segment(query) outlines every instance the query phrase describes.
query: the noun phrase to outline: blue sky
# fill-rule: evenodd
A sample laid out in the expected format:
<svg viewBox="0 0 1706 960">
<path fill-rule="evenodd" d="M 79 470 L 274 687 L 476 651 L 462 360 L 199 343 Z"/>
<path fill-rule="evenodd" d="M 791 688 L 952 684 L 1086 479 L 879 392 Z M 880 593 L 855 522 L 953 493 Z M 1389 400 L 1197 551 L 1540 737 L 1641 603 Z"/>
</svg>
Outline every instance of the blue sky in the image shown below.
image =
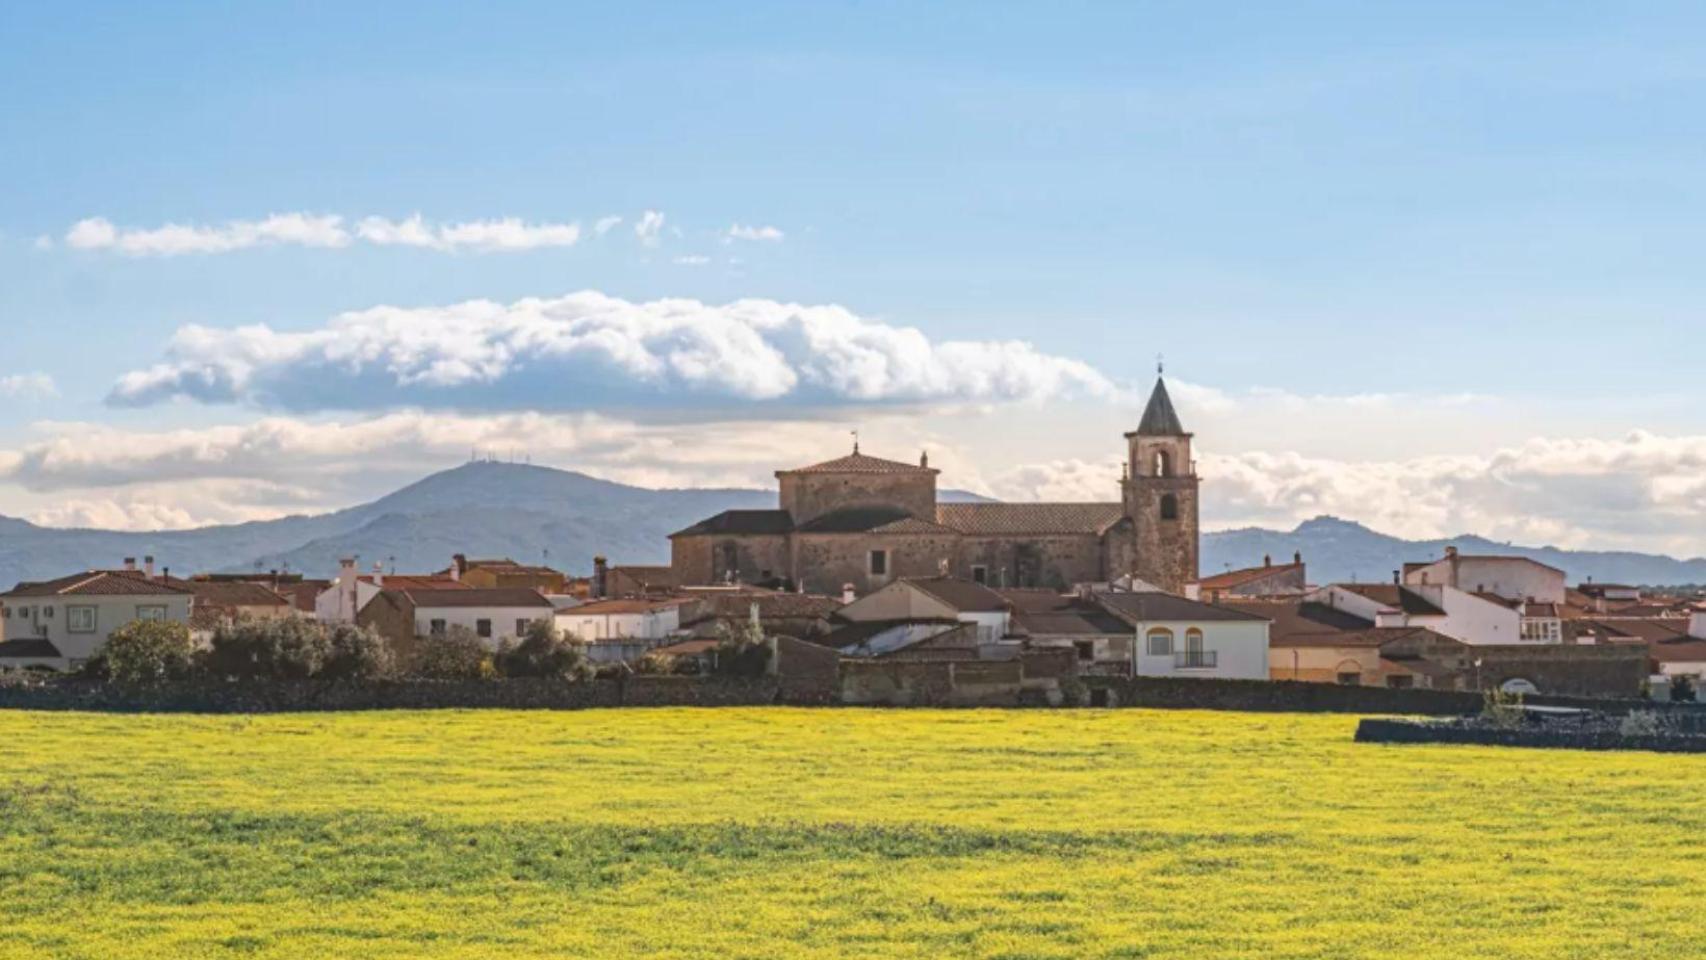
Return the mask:
<svg viewBox="0 0 1706 960">
<path fill-rule="evenodd" d="M 12 387 L 0 400 L 0 512 L 49 522 L 184 525 L 335 506 L 451 457 L 446 447 L 322 443 L 397 416 L 455 418 L 458 429 L 527 446 L 553 462 L 641 482 L 763 481 L 777 464 L 722 461 L 692 446 L 708 421 L 751 455 L 792 461 L 841 442 L 850 421 L 904 449 L 935 444 L 970 484 L 1007 496 L 1091 495 L 1161 351 L 1224 482 L 1211 522 L 1282 524 L 1327 509 L 1409 533 L 1460 532 L 1687 552 L 1706 492 L 1687 478 L 1706 460 L 1697 415 L 1706 385 L 1688 372 L 1699 345 L 1706 160 L 1706 10 L 1684 4 L 861 4 L 561 4 L 7 5 L 0 20 L 0 294 Z M 1025 341 L 1050 362 L 1080 364 L 1106 382 L 1042 372 L 1013 388 L 986 389 L 952 353 L 921 375 L 825 386 L 813 333 L 789 325 L 781 349 L 803 387 L 756 399 L 741 368 L 713 382 L 611 371 L 602 352 L 562 366 L 504 340 L 481 380 L 418 390 L 381 363 L 354 373 L 318 345 L 266 342 L 255 386 L 115 403 L 115 383 L 160 364 L 198 371 L 237 352 L 219 333 L 262 324 L 272 336 L 325 334 L 334 315 L 385 306 L 408 310 L 392 359 L 459 302 L 561 298 L 582 290 L 616 299 L 627 330 L 665 297 L 719 307 L 744 299 L 841 308 L 882 332 L 915 329 L 931 343 Z M 119 234 L 176 224 L 218 230 L 286 213 L 338 218 L 344 242 L 144 255 L 69 242 L 74 224 L 97 217 Z M 579 227 L 575 243 L 499 252 L 364 242 L 359 221 L 419 214 L 429 227 L 500 220 Z M 252 453 L 259 423 L 323 438 L 275 454 L 314 466 L 281 479 L 277 465 L 194 472 L 231 454 L 186 444 L 184 431 L 222 430 Z M 557 437 L 596 422 L 609 448 L 542 440 L 492 419 L 531 412 Z M 647 210 L 665 218 L 650 244 L 633 230 Z M 217 334 L 197 352 L 178 332 L 189 325 Z M 779 239 L 731 238 L 735 224 Z M 95 431 L 107 458 L 75 441 Z M 891 367 L 911 348 L 888 339 Z M 990 369 L 1030 364 L 999 354 Z M 362 469 L 365 453 L 396 468 Z"/>
</svg>

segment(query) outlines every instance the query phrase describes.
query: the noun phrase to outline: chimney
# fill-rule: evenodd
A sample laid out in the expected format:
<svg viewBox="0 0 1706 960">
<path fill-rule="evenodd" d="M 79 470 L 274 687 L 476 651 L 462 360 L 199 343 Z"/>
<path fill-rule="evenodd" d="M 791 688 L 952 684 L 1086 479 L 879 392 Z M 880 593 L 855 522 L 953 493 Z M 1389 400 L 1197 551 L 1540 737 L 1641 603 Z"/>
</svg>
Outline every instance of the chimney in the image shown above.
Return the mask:
<svg viewBox="0 0 1706 960">
<path fill-rule="evenodd" d="M 1271 567 L 1272 565 L 1271 555 L 1264 554 L 1263 559 L 1263 568 Z"/>
<path fill-rule="evenodd" d="M 855 586 L 851 583 L 844 583 L 842 587 L 841 601 L 845 605 L 853 603 L 856 599 Z"/>
<path fill-rule="evenodd" d="M 373 570 L 373 582 L 376 588 L 384 589 L 384 571 L 382 562 L 375 562 Z"/>
<path fill-rule="evenodd" d="M 465 555 L 461 553 L 453 554 L 453 562 L 450 569 L 450 573 L 451 579 L 459 582 L 467 569 L 467 561 Z"/>
<path fill-rule="evenodd" d="M 594 571 L 593 575 L 592 594 L 595 599 L 606 598 L 608 585 L 608 570 L 607 559 L 602 555 L 594 557 L 593 564 Z"/>
<path fill-rule="evenodd" d="M 1706 640 L 1706 610 L 1700 610 L 1696 609 L 1691 612 L 1689 621 L 1688 634 L 1691 638 Z"/>
<path fill-rule="evenodd" d="M 1300 551 L 1295 551 L 1294 556 L 1293 563 L 1296 564 L 1301 565 L 1303 561 L 1302 560 Z"/>
<path fill-rule="evenodd" d="M 348 623 L 356 620 L 358 591 L 357 586 L 357 557 L 352 557 L 340 558 L 340 571 L 335 585 L 338 603 L 335 621 Z"/>
<path fill-rule="evenodd" d="M 1397 585 L 1401 584 L 1401 572 L 1395 569 L 1392 573 L 1392 580 L 1393 584 Z"/>
<path fill-rule="evenodd" d="M 928 468 L 929 464 L 927 451 L 921 452 L 920 463 L 920 468 Z"/>
<path fill-rule="evenodd" d="M 125 557 L 123 560 L 123 569 L 126 571 L 136 571 L 136 557 Z"/>
<path fill-rule="evenodd" d="M 149 579 L 154 579 L 154 571 L 155 559 L 151 554 L 143 558 L 145 576 Z"/>
<path fill-rule="evenodd" d="M 1445 547 L 1445 556 L 1449 558 L 1455 558 L 1458 554 L 1457 546 L 1449 545 Z"/>
</svg>

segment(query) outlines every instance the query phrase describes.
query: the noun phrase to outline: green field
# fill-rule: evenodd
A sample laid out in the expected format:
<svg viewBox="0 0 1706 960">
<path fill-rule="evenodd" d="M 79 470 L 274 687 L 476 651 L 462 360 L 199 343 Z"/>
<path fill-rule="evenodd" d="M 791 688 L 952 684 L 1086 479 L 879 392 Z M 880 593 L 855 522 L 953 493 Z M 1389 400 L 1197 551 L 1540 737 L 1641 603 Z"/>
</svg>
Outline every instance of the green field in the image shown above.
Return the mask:
<svg viewBox="0 0 1706 960">
<path fill-rule="evenodd" d="M 0 713 L 0 957 L 1221 957 L 1642 957 L 1699 955 L 1706 947 L 1706 757 L 1352 744 L 1354 717 L 1139 711 L 628 710 L 577 712 L 433 712 L 215 717 Z"/>
</svg>

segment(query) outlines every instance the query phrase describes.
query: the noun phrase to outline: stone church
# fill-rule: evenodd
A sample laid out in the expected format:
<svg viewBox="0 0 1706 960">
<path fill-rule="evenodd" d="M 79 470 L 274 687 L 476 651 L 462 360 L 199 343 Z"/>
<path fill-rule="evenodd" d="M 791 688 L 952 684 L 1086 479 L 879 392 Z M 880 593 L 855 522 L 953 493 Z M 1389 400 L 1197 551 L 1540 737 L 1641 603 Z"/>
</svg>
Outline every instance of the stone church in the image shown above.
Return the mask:
<svg viewBox="0 0 1706 960">
<path fill-rule="evenodd" d="M 1183 429 L 1162 380 L 1158 378 L 1137 429 L 1126 434 L 1127 452 L 1118 502 L 1062 503 L 937 502 L 937 475 L 924 456 L 915 464 L 873 457 L 858 452 L 819 464 L 776 472 L 780 490 L 777 510 L 727 510 L 672 535 L 672 568 L 682 584 L 773 583 L 816 593 L 836 594 L 849 584 L 862 595 L 896 578 L 946 574 L 998 587 L 1064 587 L 1131 576 L 1176 593 L 1198 575 L 1198 480 L 1191 451 L 1192 436 Z"/>
</svg>

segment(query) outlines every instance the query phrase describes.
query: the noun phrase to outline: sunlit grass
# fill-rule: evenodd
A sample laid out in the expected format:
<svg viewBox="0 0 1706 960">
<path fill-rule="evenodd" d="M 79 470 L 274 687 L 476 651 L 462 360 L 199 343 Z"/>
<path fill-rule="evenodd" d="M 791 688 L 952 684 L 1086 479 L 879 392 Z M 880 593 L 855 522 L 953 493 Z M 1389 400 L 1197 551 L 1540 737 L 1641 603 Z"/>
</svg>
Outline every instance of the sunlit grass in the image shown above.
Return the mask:
<svg viewBox="0 0 1706 960">
<path fill-rule="evenodd" d="M 1352 744 L 1353 717 L 1145 711 L 888 711 L 758 709 L 553 712 L 412 712 L 210 718 L 0 712 L 0 957 L 491 957 L 575 956 L 762 957 L 1640 957 L 1697 955 L 1706 945 L 1699 903 L 1706 863 L 1697 851 L 1706 825 L 1706 757 Z"/>
</svg>

